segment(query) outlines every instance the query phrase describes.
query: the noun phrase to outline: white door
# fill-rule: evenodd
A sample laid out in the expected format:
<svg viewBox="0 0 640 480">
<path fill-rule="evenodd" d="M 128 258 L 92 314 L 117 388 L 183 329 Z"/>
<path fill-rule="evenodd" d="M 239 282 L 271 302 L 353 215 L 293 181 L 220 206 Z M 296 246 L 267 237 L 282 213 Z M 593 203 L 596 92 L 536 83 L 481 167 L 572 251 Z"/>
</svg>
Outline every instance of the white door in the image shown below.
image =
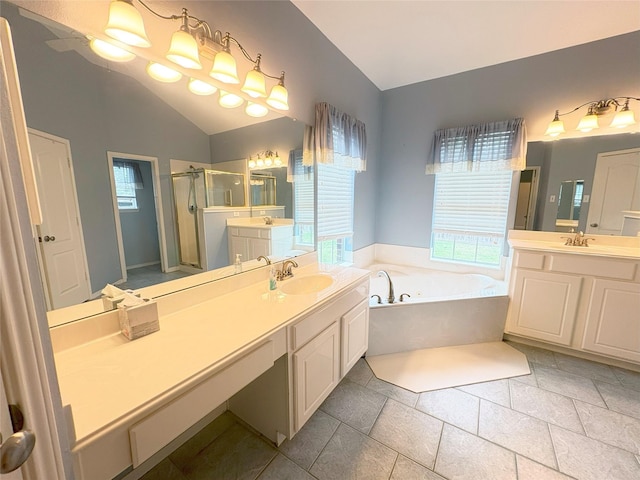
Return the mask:
<svg viewBox="0 0 640 480">
<path fill-rule="evenodd" d="M 29 130 L 29 140 L 36 173 L 36 178 L 43 216 L 42 223 L 39 227 L 40 247 L 40 254 L 45 285 L 50 309 L 56 309 L 84 302 L 91 297 L 90 287 L 86 264 L 86 257 L 83 240 L 69 145 L 66 140 L 36 131 Z"/>
<path fill-rule="evenodd" d="M 598 154 L 587 224 L 587 234 L 620 235 L 623 221 L 623 211 L 633 210 L 640 211 L 640 149 L 634 149 L 617 152 L 609 152 Z"/>
</svg>

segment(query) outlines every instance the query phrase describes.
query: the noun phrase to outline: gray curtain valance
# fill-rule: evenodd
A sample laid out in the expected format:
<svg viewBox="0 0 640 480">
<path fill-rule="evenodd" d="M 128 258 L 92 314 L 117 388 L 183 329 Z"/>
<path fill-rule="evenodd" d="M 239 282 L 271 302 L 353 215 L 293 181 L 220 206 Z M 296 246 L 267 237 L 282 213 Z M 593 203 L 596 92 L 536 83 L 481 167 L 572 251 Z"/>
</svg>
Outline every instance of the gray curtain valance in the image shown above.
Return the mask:
<svg viewBox="0 0 640 480">
<path fill-rule="evenodd" d="M 360 171 L 366 170 L 366 128 L 363 122 L 340 111 L 326 102 L 316 104 L 316 115 L 314 132 L 315 154 L 317 163 L 334 164 Z"/>
<path fill-rule="evenodd" d="M 524 170 L 526 166 L 526 154 L 527 144 L 525 123 L 523 118 L 517 118 L 512 120 L 438 130 L 435 132 L 430 156 L 427 161 L 426 174 L 457 172 L 481 172 L 503 170 Z"/>
</svg>

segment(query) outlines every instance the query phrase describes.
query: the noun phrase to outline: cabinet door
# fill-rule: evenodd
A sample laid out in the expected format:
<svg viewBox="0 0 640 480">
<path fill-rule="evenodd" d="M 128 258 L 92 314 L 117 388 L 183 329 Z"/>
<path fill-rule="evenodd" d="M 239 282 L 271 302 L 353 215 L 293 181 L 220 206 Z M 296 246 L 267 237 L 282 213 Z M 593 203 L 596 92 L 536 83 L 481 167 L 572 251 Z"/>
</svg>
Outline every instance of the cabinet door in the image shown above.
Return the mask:
<svg viewBox="0 0 640 480">
<path fill-rule="evenodd" d="M 293 354 L 294 384 L 294 405 L 295 431 L 299 430 L 312 415 L 339 382 L 340 358 L 339 330 L 338 322 L 334 323 L 308 343 Z"/>
<path fill-rule="evenodd" d="M 341 365 L 341 377 L 344 377 L 366 351 L 368 347 L 369 313 L 368 300 L 361 303 L 342 316 L 341 323 L 341 356 L 342 360 Z"/>
<path fill-rule="evenodd" d="M 507 324 L 507 332 L 518 334 L 563 345 L 569 345 L 571 342 L 583 277 L 579 276 L 517 269 L 514 281 L 514 295 L 511 301 Z"/>
<path fill-rule="evenodd" d="M 271 255 L 271 241 L 268 239 L 262 239 L 252 238 L 248 239 L 249 249 L 249 256 L 245 260 L 254 259 L 261 255 L 267 256 Z"/>
<path fill-rule="evenodd" d="M 586 350 L 613 356 L 631 361 L 640 362 L 640 284 L 635 283 L 595 279 L 591 299 L 587 315 L 585 332 L 582 347 Z"/>
<path fill-rule="evenodd" d="M 235 263 L 236 254 L 241 254 L 241 260 L 245 261 L 250 259 L 247 244 L 248 239 L 245 237 L 236 236 L 228 235 L 229 247 L 229 264 L 232 265 Z"/>
</svg>

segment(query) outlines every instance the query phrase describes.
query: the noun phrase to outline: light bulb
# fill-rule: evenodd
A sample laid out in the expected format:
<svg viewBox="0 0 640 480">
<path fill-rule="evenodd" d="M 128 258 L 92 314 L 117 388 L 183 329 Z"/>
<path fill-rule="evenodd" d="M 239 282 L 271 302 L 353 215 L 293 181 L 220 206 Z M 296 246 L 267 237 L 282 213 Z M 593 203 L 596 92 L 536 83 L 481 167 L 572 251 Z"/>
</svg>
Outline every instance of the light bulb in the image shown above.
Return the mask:
<svg viewBox="0 0 640 480">
<path fill-rule="evenodd" d="M 92 51 L 101 57 L 107 60 L 117 62 L 128 62 L 134 59 L 136 55 L 106 41 L 96 38 L 91 38 L 89 44 Z"/>
<path fill-rule="evenodd" d="M 154 79 L 161 82 L 166 83 L 173 83 L 181 80 L 182 74 L 164 65 L 157 63 L 153 62 L 149 62 L 146 68 L 147 73 Z"/>
<path fill-rule="evenodd" d="M 191 78 L 188 83 L 188 87 L 191 92 L 197 95 L 205 96 L 214 94 L 218 89 L 214 86 L 208 83 L 195 78 Z"/>
<path fill-rule="evenodd" d="M 220 89 L 219 103 L 221 107 L 228 108 L 234 108 L 240 106 L 245 101 L 237 95 L 221 90 Z"/>
<path fill-rule="evenodd" d="M 104 30 L 107 35 L 128 45 L 145 48 L 151 47 L 151 43 L 146 34 L 143 21 L 141 16 L 137 9 L 132 5 L 131 0 L 113 0 L 110 5 L 109 10 L 108 22 Z"/>
<path fill-rule="evenodd" d="M 262 117 L 268 114 L 268 110 L 265 106 L 249 101 L 245 109 L 245 113 L 250 116 L 255 117 Z"/>
</svg>

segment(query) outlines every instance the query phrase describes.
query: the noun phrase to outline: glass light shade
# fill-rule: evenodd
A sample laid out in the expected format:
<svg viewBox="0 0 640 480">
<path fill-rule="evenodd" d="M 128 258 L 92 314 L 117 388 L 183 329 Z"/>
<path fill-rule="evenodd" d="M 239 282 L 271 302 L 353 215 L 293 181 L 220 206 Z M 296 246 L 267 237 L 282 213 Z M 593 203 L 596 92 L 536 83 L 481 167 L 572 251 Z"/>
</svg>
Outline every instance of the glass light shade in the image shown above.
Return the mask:
<svg viewBox="0 0 640 480">
<path fill-rule="evenodd" d="M 636 123 L 634 116 L 634 112 L 626 107 L 617 113 L 612 121 L 610 126 L 616 128 L 624 128 L 628 126 L 632 125 Z"/>
<path fill-rule="evenodd" d="M 168 83 L 173 83 L 179 81 L 183 75 L 181 73 L 174 70 L 161 64 L 153 62 L 149 62 L 146 68 L 147 73 L 154 79 L 161 82 Z"/>
<path fill-rule="evenodd" d="M 253 160 L 249 160 L 248 165 L 250 169 L 251 167 L 251 169 L 256 167 L 256 162 Z"/>
<path fill-rule="evenodd" d="M 266 89 L 265 75 L 259 70 L 253 69 L 248 72 L 246 76 L 244 84 L 241 90 L 249 95 L 254 98 L 263 97 L 263 98 L 267 96 Z"/>
<path fill-rule="evenodd" d="M 260 158 L 258 158 L 256 163 L 257 163 L 258 168 L 259 167 L 263 167 L 264 165 L 264 160 Z"/>
<path fill-rule="evenodd" d="M 239 79 L 237 73 L 236 61 L 230 53 L 222 51 L 215 55 L 212 69 L 209 74 L 213 78 L 228 84 L 239 84 Z"/>
<path fill-rule="evenodd" d="M 106 41 L 96 38 L 92 38 L 89 44 L 92 51 L 101 57 L 107 60 L 117 62 L 128 62 L 134 59 L 136 55 Z"/>
<path fill-rule="evenodd" d="M 282 85 L 278 84 L 273 87 L 271 91 L 269 96 L 266 101 L 269 105 L 277 109 L 282 110 L 289 110 L 288 101 L 288 92 L 286 88 Z"/>
<path fill-rule="evenodd" d="M 588 132 L 594 129 L 599 128 L 598 122 L 597 115 L 593 114 L 586 114 L 580 121 L 578 125 L 577 130 L 584 132 Z"/>
<path fill-rule="evenodd" d="M 185 68 L 201 70 L 202 66 L 199 59 L 197 42 L 191 34 L 183 30 L 177 30 L 172 36 L 170 47 L 165 58 Z"/>
<path fill-rule="evenodd" d="M 248 102 L 245 111 L 246 114 L 253 117 L 262 117 L 268 114 L 268 110 L 265 106 L 252 102 Z"/>
<path fill-rule="evenodd" d="M 273 162 L 271 158 L 269 157 L 268 156 L 265 160 L 265 166 L 267 166 L 267 167 L 271 166 Z"/>
<path fill-rule="evenodd" d="M 218 89 L 214 86 L 208 83 L 195 78 L 191 78 L 188 83 L 188 87 L 191 92 L 197 95 L 205 96 L 214 94 Z"/>
<path fill-rule="evenodd" d="M 108 22 L 104 30 L 107 35 L 128 45 L 146 48 L 150 47 L 151 43 L 146 34 L 142 17 L 135 7 L 130 2 L 123 0 L 114 0 L 110 3 Z"/>
<path fill-rule="evenodd" d="M 221 90 L 220 89 L 219 103 L 221 107 L 228 108 L 234 108 L 239 106 L 244 103 L 244 99 L 243 99 L 237 95 Z"/>
<path fill-rule="evenodd" d="M 279 156 L 276 156 L 274 160 L 274 165 L 277 166 L 281 166 L 282 164 L 282 162 Z"/>
<path fill-rule="evenodd" d="M 545 135 L 554 137 L 566 132 L 565 131 L 563 121 L 559 120 L 555 120 L 551 122 L 550 123 L 545 133 Z"/>
</svg>

